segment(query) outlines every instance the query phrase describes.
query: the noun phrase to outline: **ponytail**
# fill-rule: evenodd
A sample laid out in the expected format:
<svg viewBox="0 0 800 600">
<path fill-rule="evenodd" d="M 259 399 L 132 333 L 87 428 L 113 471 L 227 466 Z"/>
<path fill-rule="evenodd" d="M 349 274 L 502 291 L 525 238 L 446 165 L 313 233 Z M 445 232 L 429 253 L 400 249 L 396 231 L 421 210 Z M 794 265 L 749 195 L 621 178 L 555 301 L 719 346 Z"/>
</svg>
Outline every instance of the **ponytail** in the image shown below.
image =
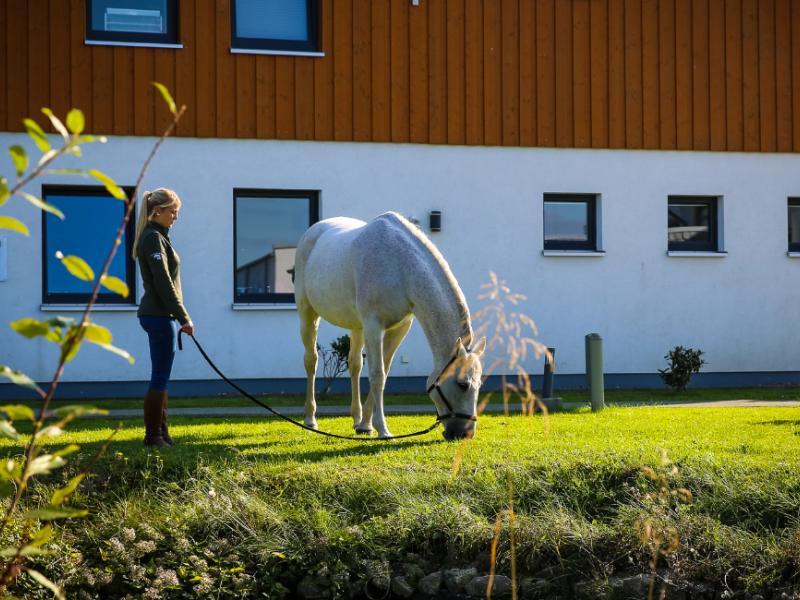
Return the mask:
<svg viewBox="0 0 800 600">
<path fill-rule="evenodd" d="M 180 199 L 175 191 L 165 188 L 159 188 L 153 191 L 145 191 L 139 208 L 139 214 L 136 224 L 132 255 L 135 260 L 138 256 L 138 247 L 141 236 L 155 210 L 161 208 L 165 208 L 181 204 Z"/>
</svg>

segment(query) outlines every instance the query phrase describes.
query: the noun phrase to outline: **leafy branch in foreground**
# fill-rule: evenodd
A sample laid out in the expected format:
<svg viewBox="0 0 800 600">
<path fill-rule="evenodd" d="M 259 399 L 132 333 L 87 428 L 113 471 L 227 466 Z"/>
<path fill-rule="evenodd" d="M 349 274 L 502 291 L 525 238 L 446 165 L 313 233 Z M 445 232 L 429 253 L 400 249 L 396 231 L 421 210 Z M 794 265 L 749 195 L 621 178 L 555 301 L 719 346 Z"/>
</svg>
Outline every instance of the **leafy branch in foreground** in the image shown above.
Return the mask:
<svg viewBox="0 0 800 600">
<path fill-rule="evenodd" d="M 108 254 L 98 276 L 82 257 L 57 252 L 56 257 L 74 277 L 94 284 L 89 300 L 79 320 L 59 316 L 48 320 L 25 318 L 11 322 L 11 328 L 28 339 L 40 337 L 59 346 L 59 360 L 46 392 L 42 390 L 30 377 L 5 365 L 0 365 L 0 375 L 15 384 L 34 391 L 41 400 L 38 415 L 27 405 L 9 405 L 0 407 L 7 418 L 0 420 L 0 436 L 24 445 L 22 456 L 7 459 L 0 467 L 0 498 L 6 498 L 0 529 L 5 544 L 16 537 L 14 545 L 0 549 L 0 593 L 4 593 L 12 582 L 23 572 L 61 598 L 64 592 L 43 574 L 25 565 L 25 558 L 47 553 L 44 548 L 54 535 L 52 521 L 85 516 L 89 511 L 65 506 L 66 502 L 85 478 L 96 460 L 102 455 L 116 432 L 106 440 L 93 460 L 64 486 L 55 490 L 45 507 L 22 511 L 21 501 L 33 477 L 50 474 L 67 463 L 65 457 L 80 449 L 73 443 L 51 453 L 45 453 L 44 444 L 61 434 L 68 423 L 77 417 L 108 412 L 85 406 L 70 406 L 48 411 L 67 362 L 73 359 L 85 340 L 133 362 L 129 353 L 113 345 L 111 330 L 90 321 L 90 315 L 102 286 L 126 298 L 130 292 L 126 283 L 108 273 L 136 203 L 140 186 L 149 165 L 164 140 L 171 134 L 186 108 L 178 110 L 167 89 L 161 84 L 153 82 L 174 115 L 172 121 L 153 147 L 141 169 L 130 198 L 111 177 L 96 169 L 53 169 L 48 167 L 58 158 L 65 155 L 81 156 L 81 144 L 107 141 L 102 137 L 83 135 L 85 120 L 80 110 L 72 109 L 66 117 L 66 125 L 47 108 L 41 109 L 63 140 L 63 145 L 54 149 L 40 126 L 32 119 L 23 120 L 28 134 L 42 154 L 34 167 L 29 170 L 30 160 L 24 148 L 16 144 L 8 150 L 16 171 L 16 182 L 10 188 L 6 177 L 0 177 L 0 207 L 12 196 L 20 197 L 42 210 L 64 219 L 63 213 L 55 206 L 23 189 L 42 174 L 71 175 L 93 178 L 102 183 L 112 197 L 125 202 L 125 211 Z M 20 221 L 9 216 L 0 215 L 0 227 L 29 236 L 28 228 Z M 13 425 L 18 421 L 31 422 L 32 430 L 26 441 Z"/>
</svg>

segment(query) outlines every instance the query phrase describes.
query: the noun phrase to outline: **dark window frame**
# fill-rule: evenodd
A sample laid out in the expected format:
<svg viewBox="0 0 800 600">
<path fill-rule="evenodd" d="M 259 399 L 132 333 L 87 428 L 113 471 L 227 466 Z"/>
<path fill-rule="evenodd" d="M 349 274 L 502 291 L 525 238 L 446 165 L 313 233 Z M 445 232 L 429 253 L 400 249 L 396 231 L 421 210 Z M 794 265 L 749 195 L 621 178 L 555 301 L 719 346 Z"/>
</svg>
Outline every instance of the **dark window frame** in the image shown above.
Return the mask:
<svg viewBox="0 0 800 600">
<path fill-rule="evenodd" d="M 230 6 L 231 22 L 231 48 L 235 50 L 252 50 L 263 51 L 316 53 L 321 51 L 321 23 L 320 4 L 319 0 L 306 0 L 307 10 L 307 23 L 309 34 L 309 40 L 288 40 L 265 38 L 249 38 L 238 36 L 236 29 L 236 8 L 237 0 L 231 0 Z"/>
<path fill-rule="evenodd" d="M 92 24 L 92 0 L 86 0 L 86 41 L 97 42 L 110 42 L 114 43 L 180 45 L 179 28 L 179 0 L 166 0 L 166 11 L 167 29 L 166 33 L 156 34 L 133 32 L 112 32 L 93 29 Z"/>
<path fill-rule="evenodd" d="M 127 298 L 101 287 L 97 297 L 97 303 L 135 306 L 137 293 L 137 274 L 135 261 L 132 257 L 133 241 L 135 234 L 135 207 L 127 223 L 125 233 L 125 244 L 126 280 L 130 293 Z M 42 267 L 42 304 L 48 305 L 69 304 L 86 304 L 90 299 L 92 293 L 50 293 L 47 284 L 48 280 L 47 231 L 47 213 L 42 210 L 42 251 L 41 255 Z M 124 215 L 125 206 L 124 202 L 113 198 L 103 186 L 71 185 L 54 185 L 48 184 L 42 186 L 42 196 L 44 200 L 53 195 L 68 196 L 94 196 L 106 198 L 111 202 L 118 202 Z M 121 186 L 128 197 L 132 197 L 135 188 L 128 186 Z M 119 247 L 117 252 L 124 251 Z"/>
<path fill-rule="evenodd" d="M 244 294 L 237 294 L 236 289 L 237 263 L 237 244 L 238 236 L 237 227 L 238 197 L 255 198 L 301 198 L 309 201 L 308 228 L 319 220 L 320 191 L 316 190 L 245 188 L 233 188 L 233 273 L 232 284 L 233 300 L 234 304 L 292 304 L 296 301 L 294 293 Z"/>
<path fill-rule="evenodd" d="M 720 225 L 718 221 L 720 196 L 698 196 L 670 195 L 668 198 L 668 222 L 669 220 L 669 207 L 673 205 L 698 204 L 705 204 L 709 206 L 709 217 L 710 237 L 710 241 L 692 241 L 672 242 L 668 240 L 668 251 L 689 252 L 719 252 L 719 231 Z"/>
<path fill-rule="evenodd" d="M 796 252 L 800 253 L 800 242 L 791 243 L 791 221 L 792 220 L 788 219 L 787 227 L 788 243 L 788 252 Z M 791 207 L 800 207 L 800 197 L 789 197 L 787 201 L 787 218 L 788 218 Z"/>
<path fill-rule="evenodd" d="M 544 193 L 543 198 L 543 250 L 567 250 L 593 252 L 598 251 L 597 244 L 597 208 L 598 194 L 584 193 Z M 548 202 L 566 202 L 586 205 L 587 215 L 587 228 L 588 238 L 586 242 L 574 241 L 548 241 L 544 213 Z"/>
</svg>

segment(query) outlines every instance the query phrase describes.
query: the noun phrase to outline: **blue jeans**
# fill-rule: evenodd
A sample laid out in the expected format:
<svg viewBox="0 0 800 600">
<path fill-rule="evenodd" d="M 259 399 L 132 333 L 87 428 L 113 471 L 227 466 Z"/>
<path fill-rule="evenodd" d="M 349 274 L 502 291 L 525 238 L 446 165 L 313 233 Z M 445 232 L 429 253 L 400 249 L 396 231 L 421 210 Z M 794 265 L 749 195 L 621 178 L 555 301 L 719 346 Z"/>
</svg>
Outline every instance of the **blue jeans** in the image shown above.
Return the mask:
<svg viewBox="0 0 800 600">
<path fill-rule="evenodd" d="M 176 349 L 178 325 L 176 320 L 170 317 L 152 316 L 140 316 L 139 321 L 143 329 L 148 334 L 151 363 L 151 377 L 149 389 L 162 391 L 166 390 L 172 367 Z"/>
</svg>

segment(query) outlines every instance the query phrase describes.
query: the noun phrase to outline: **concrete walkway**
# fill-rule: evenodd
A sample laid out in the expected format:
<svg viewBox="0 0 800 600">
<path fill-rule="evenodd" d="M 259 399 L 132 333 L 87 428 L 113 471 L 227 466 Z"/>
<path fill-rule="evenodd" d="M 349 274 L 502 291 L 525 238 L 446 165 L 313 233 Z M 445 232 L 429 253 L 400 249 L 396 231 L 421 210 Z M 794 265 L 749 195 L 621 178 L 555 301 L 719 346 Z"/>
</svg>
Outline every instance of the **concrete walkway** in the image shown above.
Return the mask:
<svg viewBox="0 0 800 600">
<path fill-rule="evenodd" d="M 714 407 L 800 407 L 800 400 L 770 400 L 740 399 L 742 400 L 731 400 L 687 402 L 675 401 L 653 402 L 629 402 L 609 403 L 608 406 L 632 407 L 662 406 L 691 408 Z M 218 417 L 271 416 L 270 412 L 258 405 L 249 406 L 174 408 L 169 409 L 169 414 L 175 416 L 204 417 Z M 402 405 L 385 405 L 385 414 L 433 414 L 433 403 L 426 404 Z M 326 416 L 345 416 L 350 414 L 350 407 L 346 405 L 318 406 L 316 414 Z M 109 409 L 109 417 L 138 417 L 142 415 L 142 409 Z M 302 416 L 304 412 L 303 406 L 279 406 L 274 409 L 287 416 Z M 502 404 L 489 404 L 483 412 L 492 413 L 502 413 L 504 408 Z M 564 403 L 564 408 L 570 409 L 588 405 L 588 403 Z M 519 403 L 511 403 L 508 410 L 513 414 L 519 414 Z"/>
</svg>

